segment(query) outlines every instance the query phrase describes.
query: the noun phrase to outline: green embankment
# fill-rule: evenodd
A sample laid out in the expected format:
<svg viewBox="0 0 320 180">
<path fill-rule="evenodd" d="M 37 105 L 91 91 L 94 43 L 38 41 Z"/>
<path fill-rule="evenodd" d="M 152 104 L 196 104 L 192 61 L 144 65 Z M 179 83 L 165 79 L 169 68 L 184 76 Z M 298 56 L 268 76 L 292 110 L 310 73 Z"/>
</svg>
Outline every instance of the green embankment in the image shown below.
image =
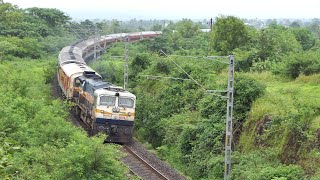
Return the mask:
<svg viewBox="0 0 320 180">
<path fill-rule="evenodd" d="M 121 156 L 117 146 L 108 144 L 102 144 L 103 137 L 88 138 L 83 130 L 74 126 L 68 120 L 68 104 L 58 99 L 53 98 L 50 87 L 50 82 L 54 74 L 56 61 L 56 57 L 52 57 L 41 60 L 18 59 L 0 64 L 0 173 L 0 179 L 89 179 L 124 179 L 127 172 L 126 168 L 117 160 Z"/>
<path fill-rule="evenodd" d="M 319 175 L 320 169 L 317 162 L 320 162 L 320 155 L 317 150 L 319 147 L 320 111 L 320 75 L 301 76 L 295 80 L 289 80 L 278 77 L 266 72 L 267 73 L 246 73 L 246 75 L 253 77 L 257 80 L 266 85 L 266 93 L 254 102 L 249 115 L 244 125 L 238 148 L 244 153 L 248 153 L 252 151 L 259 150 L 266 148 L 272 148 L 278 158 L 283 162 L 287 164 L 297 164 L 302 166 L 308 175 Z"/>
<path fill-rule="evenodd" d="M 240 138 L 233 154 L 233 170 L 232 179 L 268 179 L 284 177 L 288 179 L 298 179 L 310 177 L 318 178 L 317 163 L 320 159 L 318 151 L 319 107 L 320 103 L 319 92 L 319 74 L 307 76 L 302 75 L 294 80 L 280 76 L 274 75 L 270 72 L 236 72 L 236 95 L 235 128 L 239 128 L 239 124 L 243 123 L 240 135 L 236 134 L 235 138 Z M 206 94 L 193 83 L 161 79 L 149 79 L 138 75 L 146 74 L 177 77 L 183 77 L 183 73 L 173 66 L 171 60 L 152 54 L 137 54 L 130 65 L 131 78 L 129 82 L 132 91 L 138 95 L 137 109 L 138 115 L 135 123 L 136 129 L 136 136 L 143 141 L 150 141 L 146 145 L 156 148 L 155 152 L 163 159 L 192 179 L 202 178 L 207 179 L 219 179 L 223 177 L 223 146 L 225 105 L 223 101 Z M 181 58 L 175 58 L 176 62 L 188 70 L 208 87 L 221 89 L 226 79 L 225 68 L 200 61 L 185 60 Z M 123 62 L 109 57 L 113 53 L 108 53 L 92 64 L 93 68 L 105 75 L 108 80 L 121 85 L 122 81 Z M 145 63 L 149 64 L 143 69 L 136 68 L 133 62 L 139 62 L 141 66 Z M 170 67 L 170 71 L 166 72 L 166 67 Z M 213 68 L 217 71 L 209 71 Z M 251 106 L 250 100 L 254 100 Z"/>
</svg>

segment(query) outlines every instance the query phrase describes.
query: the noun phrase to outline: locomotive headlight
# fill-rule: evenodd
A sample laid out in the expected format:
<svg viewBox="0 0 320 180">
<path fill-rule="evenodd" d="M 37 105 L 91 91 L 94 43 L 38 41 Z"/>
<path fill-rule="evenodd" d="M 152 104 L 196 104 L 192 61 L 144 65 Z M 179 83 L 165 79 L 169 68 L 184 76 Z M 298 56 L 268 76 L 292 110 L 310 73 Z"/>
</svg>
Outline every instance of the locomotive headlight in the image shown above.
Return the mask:
<svg viewBox="0 0 320 180">
<path fill-rule="evenodd" d="M 131 115 L 130 111 L 129 113 L 128 111 L 128 117 L 132 116 Z"/>
<path fill-rule="evenodd" d="M 102 126 L 99 126 L 98 131 L 101 132 L 105 132 L 106 128 Z"/>
<path fill-rule="evenodd" d="M 129 128 L 125 128 L 124 131 L 124 132 L 126 135 L 130 135 L 131 134 L 131 130 Z"/>
</svg>

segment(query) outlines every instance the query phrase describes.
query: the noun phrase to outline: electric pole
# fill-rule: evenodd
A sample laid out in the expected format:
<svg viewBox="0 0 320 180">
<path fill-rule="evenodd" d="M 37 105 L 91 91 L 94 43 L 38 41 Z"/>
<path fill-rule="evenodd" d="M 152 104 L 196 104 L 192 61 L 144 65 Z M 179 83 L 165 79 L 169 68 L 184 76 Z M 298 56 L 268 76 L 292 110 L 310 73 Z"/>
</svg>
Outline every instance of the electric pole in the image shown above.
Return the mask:
<svg viewBox="0 0 320 180">
<path fill-rule="evenodd" d="M 124 63 L 124 89 L 126 89 L 128 85 L 128 48 L 129 40 L 129 36 L 126 36 L 125 39 L 125 54 L 124 58 L 125 56 Z"/>
<path fill-rule="evenodd" d="M 94 39 L 94 61 L 95 61 L 97 57 L 96 56 L 96 40 L 97 42 L 96 37 L 96 28 L 95 26 Z"/>
<path fill-rule="evenodd" d="M 233 55 L 228 55 L 230 56 L 210 56 L 202 57 L 203 58 L 211 59 L 211 60 L 222 63 L 228 64 L 228 82 L 227 89 L 225 90 L 207 90 L 200 84 L 194 79 L 184 70 L 175 62 L 169 57 L 170 60 L 177 66 L 193 81 L 198 85 L 207 93 L 214 93 L 214 95 L 227 100 L 227 108 L 226 119 L 225 146 L 225 157 L 224 176 L 224 180 L 228 180 L 230 178 L 231 168 L 231 161 L 232 147 L 233 125 L 233 112 L 234 90 L 234 67 L 235 59 Z M 146 77 L 157 78 L 161 78 L 172 79 L 181 80 L 181 79 L 179 78 L 167 77 L 156 76 L 144 75 Z M 228 62 L 224 61 L 214 60 L 215 59 L 222 59 L 227 57 L 228 58 Z M 227 95 L 225 96 L 220 95 L 215 93 L 227 93 Z M 175 56 L 182 57 L 192 57 L 194 56 L 181 56 L 177 55 Z M 160 51 L 167 57 L 168 57 L 161 49 Z M 195 58 L 201 58 L 201 57 L 193 57 Z M 183 79 L 182 80 L 186 80 L 187 79 Z"/>
<path fill-rule="evenodd" d="M 234 85 L 234 56 L 232 55 L 231 54 L 228 58 L 229 62 L 228 69 L 228 78 L 227 97 L 227 105 L 226 124 L 226 128 L 225 147 L 225 165 L 224 178 L 225 180 L 229 179 L 231 170 L 231 163 L 232 143 L 232 123 L 233 109 L 233 105 Z"/>
<path fill-rule="evenodd" d="M 100 57 L 100 53 L 101 49 L 105 51 L 100 45 L 99 43 L 100 41 L 100 35 L 98 27 L 95 24 L 94 31 L 94 39 L 93 37 L 94 41 L 94 60 L 95 60 Z"/>
<path fill-rule="evenodd" d="M 97 44 L 98 38 L 97 27 L 95 24 L 94 35 L 94 60 L 98 59 L 97 58 Z"/>
<path fill-rule="evenodd" d="M 210 21 L 210 29 L 212 32 L 213 24 L 213 18 L 211 18 Z"/>
</svg>

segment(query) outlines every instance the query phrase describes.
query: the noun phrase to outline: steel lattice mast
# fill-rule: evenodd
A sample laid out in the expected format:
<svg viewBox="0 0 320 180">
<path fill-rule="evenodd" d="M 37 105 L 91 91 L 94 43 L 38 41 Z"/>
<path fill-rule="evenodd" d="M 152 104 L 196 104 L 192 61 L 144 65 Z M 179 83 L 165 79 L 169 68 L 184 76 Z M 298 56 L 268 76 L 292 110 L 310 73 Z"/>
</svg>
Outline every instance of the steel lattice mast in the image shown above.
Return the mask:
<svg viewBox="0 0 320 180">
<path fill-rule="evenodd" d="M 234 57 L 235 56 L 231 55 L 227 58 L 229 59 L 228 74 L 228 78 L 227 97 L 227 105 L 226 124 L 226 128 L 225 147 L 225 163 L 224 180 L 229 179 L 231 170 L 231 163 L 232 143 L 232 126 L 233 106 L 234 86 Z"/>
<path fill-rule="evenodd" d="M 125 56 L 124 62 L 125 60 L 124 65 L 124 86 L 123 86 L 125 90 L 127 88 L 128 84 L 128 50 L 129 38 L 127 35 L 125 38 L 125 54 L 124 58 Z"/>
</svg>

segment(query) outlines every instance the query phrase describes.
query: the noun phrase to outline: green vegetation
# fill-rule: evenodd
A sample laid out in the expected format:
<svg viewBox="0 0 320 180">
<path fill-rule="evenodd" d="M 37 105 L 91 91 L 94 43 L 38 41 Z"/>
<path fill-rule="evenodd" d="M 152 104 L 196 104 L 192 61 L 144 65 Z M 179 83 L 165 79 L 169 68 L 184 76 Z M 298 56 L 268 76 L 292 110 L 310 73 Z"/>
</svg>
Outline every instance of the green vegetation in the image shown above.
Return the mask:
<svg viewBox="0 0 320 180">
<path fill-rule="evenodd" d="M 55 9 L 37 8 L 21 9 L 9 3 L 5 3 L 0 5 L 0 60 L 13 60 L 15 56 L 21 58 L 28 57 L 36 59 L 58 52 L 64 46 L 72 43 L 76 39 L 66 30 L 65 25 L 71 19 L 59 10 Z"/>
<path fill-rule="evenodd" d="M 320 179 L 320 173 L 320 95 L 320 49 L 320 22 L 315 20 L 303 26 L 298 22 L 293 22 L 288 28 L 271 20 L 266 27 L 259 29 L 246 25 L 241 19 L 230 16 L 217 17 L 211 33 L 200 32 L 202 25 L 185 18 L 175 23 L 171 22 L 164 28 L 164 21 L 138 21 L 134 19 L 128 22 L 113 20 L 70 22 L 72 20 L 59 10 L 38 8 L 21 9 L 8 3 L 0 4 L 0 102 L 0 179 L 124 179 L 127 170 L 117 161 L 120 154 L 116 145 L 101 145 L 102 137 L 88 138 L 83 130 L 74 127 L 68 121 L 68 104 L 52 98 L 49 84 L 53 81 L 56 54 L 62 47 L 76 40 L 69 31 L 69 27 L 76 27 L 81 38 L 88 38 L 96 27 L 104 34 L 146 30 L 163 30 L 163 35 L 152 40 L 147 39 L 130 45 L 129 90 L 137 95 L 136 137 L 154 149 L 159 156 L 191 179 L 223 179 L 224 158 L 226 99 L 221 97 L 225 93 L 207 94 L 203 89 L 226 89 L 227 75 L 227 64 L 218 62 L 227 59 L 210 60 L 202 57 L 210 55 L 224 55 L 235 54 L 236 64 L 234 112 L 234 126 L 232 179 Z M 123 60 L 111 56 L 121 56 L 124 52 L 124 43 L 116 43 L 98 60 L 91 62 L 91 66 L 110 82 L 123 86 Z M 189 75 L 183 72 L 174 62 L 183 68 Z M 156 77 L 172 77 L 180 79 L 160 78 Z M 189 74 L 198 82 L 190 80 Z M 184 56 L 200 56 L 195 58 Z M 170 56 L 165 56 L 162 51 Z"/>
<path fill-rule="evenodd" d="M 53 69 L 56 61 L 55 57 L 48 58 L 50 59 L 34 61 L 27 59 L 20 60 L 16 59 L 12 62 L 6 62 L 0 65 L 1 96 L 0 111 L 0 173 L 0 177 L 4 179 L 8 178 L 29 179 L 81 179 L 85 178 L 96 179 L 124 179 L 125 168 L 116 160 L 121 153 L 115 145 L 102 145 L 103 137 L 88 138 L 84 130 L 74 127 L 68 120 L 68 105 L 62 101 L 53 99 L 51 94 L 50 84 L 45 84 L 45 73 L 49 73 L 47 69 Z"/>
<path fill-rule="evenodd" d="M 199 24 L 186 19 L 178 22 L 169 24 L 163 31 L 163 35 L 152 40 L 146 40 L 130 45 L 130 51 L 129 90 L 137 95 L 136 137 L 155 149 L 158 155 L 186 175 L 193 179 L 223 179 L 224 159 L 224 140 L 226 105 L 226 100 L 213 94 L 206 94 L 201 87 L 191 80 L 181 80 L 190 78 L 176 66 L 172 61 L 178 64 L 200 84 L 206 89 L 226 89 L 227 73 L 225 64 L 203 58 L 180 57 L 179 55 L 188 56 L 227 55 L 230 51 L 235 55 L 237 62 L 236 67 L 234 113 L 234 147 L 232 179 L 297 179 L 312 178 L 316 179 L 320 178 L 319 161 L 319 128 L 320 107 L 319 84 L 320 60 L 318 47 L 319 41 L 308 27 L 286 27 L 273 23 L 262 29 L 257 29 L 244 25 L 243 21 L 235 17 L 223 16 L 217 18 L 212 33 L 201 33 Z M 110 57 L 114 55 L 123 55 L 125 46 L 121 43 L 117 43 L 101 58 L 91 65 L 105 75 L 106 79 L 118 85 L 122 85 L 123 60 Z M 155 78 L 154 76 L 182 78 L 180 80 Z M 167 57 L 162 54 L 160 50 L 173 56 Z M 227 61 L 221 58 L 217 61 Z"/>
<path fill-rule="evenodd" d="M 122 154 L 117 145 L 103 144 L 104 137 L 89 138 L 84 130 L 77 128 L 68 121 L 69 115 L 69 104 L 58 99 L 52 98 L 51 85 L 56 71 L 57 53 L 63 47 L 76 39 L 64 27 L 70 18 L 60 11 L 55 9 L 32 8 L 28 9 L 21 9 L 8 3 L 0 4 L 0 106 L 0 179 L 125 179 L 128 171 L 118 160 Z"/>
</svg>

